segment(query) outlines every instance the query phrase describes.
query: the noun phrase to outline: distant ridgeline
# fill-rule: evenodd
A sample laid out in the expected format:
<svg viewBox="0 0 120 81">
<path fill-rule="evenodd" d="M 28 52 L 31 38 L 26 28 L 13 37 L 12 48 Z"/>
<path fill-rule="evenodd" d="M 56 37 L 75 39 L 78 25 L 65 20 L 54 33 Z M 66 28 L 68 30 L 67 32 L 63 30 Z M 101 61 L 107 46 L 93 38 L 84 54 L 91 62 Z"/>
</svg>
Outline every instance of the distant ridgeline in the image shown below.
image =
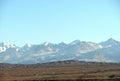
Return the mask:
<svg viewBox="0 0 120 81">
<path fill-rule="evenodd" d="M 120 61 L 120 42 L 115 40 L 111 38 L 106 41 L 99 43 L 76 40 L 68 44 L 64 43 L 64 42 L 57 44 L 50 43 L 46 42 L 41 44 L 35 45 L 33 45 L 27 44 L 22 47 L 17 46 L 13 44 L 5 43 L 0 43 L 0 63 L 20 64 L 31 64 L 42 63 L 58 61 L 71 60 L 76 60 L 90 62 L 106 62 L 119 63 Z"/>
</svg>

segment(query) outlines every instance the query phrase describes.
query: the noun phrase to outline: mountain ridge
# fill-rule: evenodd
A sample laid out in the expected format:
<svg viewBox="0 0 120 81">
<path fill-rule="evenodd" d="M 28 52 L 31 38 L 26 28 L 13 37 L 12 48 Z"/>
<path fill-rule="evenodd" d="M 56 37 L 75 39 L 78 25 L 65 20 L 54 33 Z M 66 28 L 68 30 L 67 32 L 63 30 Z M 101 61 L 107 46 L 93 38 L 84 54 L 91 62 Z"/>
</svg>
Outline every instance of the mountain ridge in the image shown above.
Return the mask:
<svg viewBox="0 0 120 81">
<path fill-rule="evenodd" d="M 13 44 L 7 43 L 0 43 L 0 63 L 14 63 L 12 64 L 20 63 L 27 64 L 42 63 L 55 61 L 72 60 L 88 61 L 99 62 L 120 62 L 119 57 L 120 59 L 120 42 L 115 40 L 116 39 L 111 38 L 106 41 L 100 42 L 102 43 L 88 42 L 84 41 L 76 40 L 68 44 L 67 44 L 63 42 L 56 44 L 51 43 L 47 42 L 41 43 L 43 44 L 39 44 L 33 45 L 27 44 L 22 47 L 17 46 Z"/>
</svg>

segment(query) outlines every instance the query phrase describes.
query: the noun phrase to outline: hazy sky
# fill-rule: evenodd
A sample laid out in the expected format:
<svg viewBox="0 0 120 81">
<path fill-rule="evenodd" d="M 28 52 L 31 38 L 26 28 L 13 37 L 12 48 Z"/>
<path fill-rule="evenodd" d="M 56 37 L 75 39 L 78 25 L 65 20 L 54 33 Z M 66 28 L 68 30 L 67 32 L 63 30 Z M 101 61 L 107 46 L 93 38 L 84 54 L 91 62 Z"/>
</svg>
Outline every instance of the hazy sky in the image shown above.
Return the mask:
<svg viewBox="0 0 120 81">
<path fill-rule="evenodd" d="M 69 43 L 74 40 L 78 39 L 84 41 L 91 41 L 98 42 L 106 40 L 111 37 L 115 39 L 120 41 L 120 1 L 118 0 L 0 0 L 0 42 L 8 42 L 13 43 L 17 45 L 24 45 L 25 43 L 36 44 L 47 42 L 57 43 L 62 42 Z"/>
</svg>

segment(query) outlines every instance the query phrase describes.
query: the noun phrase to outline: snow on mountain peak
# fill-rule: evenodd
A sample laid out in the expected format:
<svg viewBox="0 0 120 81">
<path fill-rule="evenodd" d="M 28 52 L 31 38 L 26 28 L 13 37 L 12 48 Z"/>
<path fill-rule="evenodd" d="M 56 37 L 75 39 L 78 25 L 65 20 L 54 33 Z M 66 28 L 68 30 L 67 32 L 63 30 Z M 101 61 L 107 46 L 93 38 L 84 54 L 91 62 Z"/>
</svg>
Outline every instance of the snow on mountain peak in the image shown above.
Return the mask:
<svg viewBox="0 0 120 81">
<path fill-rule="evenodd" d="M 4 42 L 0 44 L 0 47 L 12 48 L 17 47 L 13 44 L 11 44 L 9 43 Z"/>
<path fill-rule="evenodd" d="M 68 44 L 65 44 L 64 42 L 57 44 L 50 43 L 46 42 L 38 45 L 33 45 L 27 44 L 22 47 L 17 47 L 13 44 L 7 43 L 0 43 L 0 62 L 13 63 L 31 63 L 37 63 L 42 62 L 40 63 L 49 62 L 55 60 L 57 61 L 67 59 L 84 60 L 91 61 L 95 61 L 99 62 L 100 61 L 105 62 L 109 60 L 112 62 L 120 62 L 119 58 L 120 50 L 120 42 L 115 40 L 111 38 L 110 39 L 106 41 L 99 44 L 99 43 L 76 40 Z"/>
<path fill-rule="evenodd" d="M 33 45 L 29 44 L 26 44 L 22 47 L 27 48 L 29 48 Z"/>
<path fill-rule="evenodd" d="M 27 44 L 27 47 L 31 47 L 31 44 Z"/>
<path fill-rule="evenodd" d="M 45 42 L 44 45 L 46 46 L 50 43 L 47 42 Z"/>
<path fill-rule="evenodd" d="M 17 47 L 13 44 L 7 43 L 2 42 L 4 43 L 0 43 L 0 53 L 4 52 L 9 48 L 15 48 Z"/>
<path fill-rule="evenodd" d="M 0 53 L 4 52 L 5 50 L 6 52 L 6 48 L 4 47 L 0 47 Z"/>
</svg>

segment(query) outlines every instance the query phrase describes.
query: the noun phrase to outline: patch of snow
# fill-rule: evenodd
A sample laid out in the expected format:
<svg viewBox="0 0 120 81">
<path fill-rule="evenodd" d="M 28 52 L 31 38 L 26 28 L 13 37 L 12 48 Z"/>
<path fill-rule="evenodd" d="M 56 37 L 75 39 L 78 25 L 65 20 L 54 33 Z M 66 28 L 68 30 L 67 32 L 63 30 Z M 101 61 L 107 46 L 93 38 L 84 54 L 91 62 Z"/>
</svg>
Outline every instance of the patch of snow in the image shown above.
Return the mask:
<svg viewBox="0 0 120 81">
<path fill-rule="evenodd" d="M 41 56 L 40 58 L 41 60 L 45 60 L 45 56 Z"/>
<path fill-rule="evenodd" d="M 99 48 L 103 48 L 102 45 L 99 45 Z"/>
<path fill-rule="evenodd" d="M 8 55 L 3 57 L 3 61 L 6 61 L 11 57 Z"/>
<path fill-rule="evenodd" d="M 17 51 L 19 51 L 18 47 L 16 50 Z"/>
<path fill-rule="evenodd" d="M 76 57 L 77 55 L 77 57 L 81 55 L 79 54 L 75 54 Z"/>
<path fill-rule="evenodd" d="M 49 51 L 53 51 L 52 50 L 49 46 L 48 49 Z"/>
<path fill-rule="evenodd" d="M 50 43 L 47 42 L 45 42 L 44 45 L 46 46 Z"/>
<path fill-rule="evenodd" d="M 0 53 L 2 53 L 2 52 L 6 51 L 7 48 L 5 47 L 0 47 Z"/>
<path fill-rule="evenodd" d="M 15 45 L 8 43 L 3 43 L 4 46 L 8 48 L 11 48 L 9 47 L 15 48 Z"/>
<path fill-rule="evenodd" d="M 31 47 L 31 44 L 27 44 L 28 47 Z"/>
</svg>

